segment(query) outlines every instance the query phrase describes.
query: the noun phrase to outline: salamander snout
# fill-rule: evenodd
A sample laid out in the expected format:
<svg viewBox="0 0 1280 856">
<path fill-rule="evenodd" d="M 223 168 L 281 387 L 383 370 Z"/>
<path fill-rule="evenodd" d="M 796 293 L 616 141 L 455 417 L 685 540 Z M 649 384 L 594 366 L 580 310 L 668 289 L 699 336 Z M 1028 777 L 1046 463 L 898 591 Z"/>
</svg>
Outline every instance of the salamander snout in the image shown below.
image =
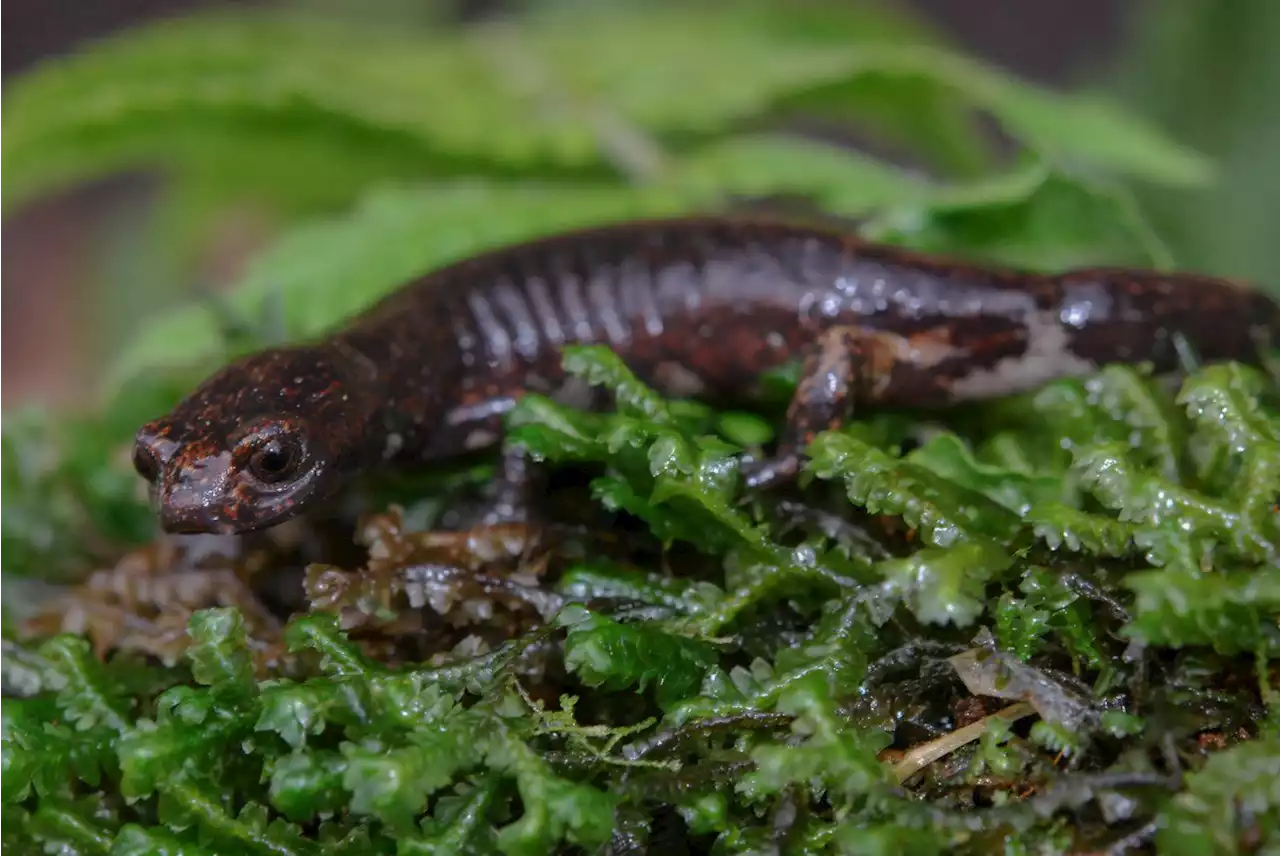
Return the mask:
<svg viewBox="0 0 1280 856">
<path fill-rule="evenodd" d="M 295 514 L 301 505 L 318 494 L 325 468 L 309 447 L 305 432 L 292 418 L 265 419 L 221 441 L 199 438 L 184 441 L 152 424 L 144 427 L 136 436 L 133 457 L 135 469 L 149 484 L 152 498 L 163 529 L 171 533 L 243 533 L 271 526 Z"/>
<path fill-rule="evenodd" d="M 170 532 L 239 534 L 265 528 L 304 512 L 311 504 L 338 491 L 347 474 L 364 459 L 366 429 L 381 402 L 380 389 L 349 348 L 300 346 L 262 351 L 233 362 L 211 376 L 166 415 L 142 426 L 135 438 L 134 467 L 150 483 L 153 501 L 163 528 Z"/>
</svg>

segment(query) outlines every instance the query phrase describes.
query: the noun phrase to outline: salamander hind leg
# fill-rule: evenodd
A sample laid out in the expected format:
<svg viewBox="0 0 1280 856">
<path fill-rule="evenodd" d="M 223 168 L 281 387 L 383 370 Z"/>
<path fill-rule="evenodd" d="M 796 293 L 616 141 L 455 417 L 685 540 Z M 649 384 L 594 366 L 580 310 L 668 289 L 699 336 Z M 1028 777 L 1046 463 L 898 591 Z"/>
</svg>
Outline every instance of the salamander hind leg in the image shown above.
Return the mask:
<svg viewBox="0 0 1280 856">
<path fill-rule="evenodd" d="M 818 432 L 840 427 L 852 414 L 855 399 L 859 394 L 860 379 L 864 377 L 867 360 L 867 334 L 855 327 L 833 327 L 823 333 L 805 360 L 798 385 L 787 411 L 786 420 L 773 457 L 744 461 L 741 469 L 746 486 L 753 490 L 771 488 L 792 481 L 799 473 L 803 450 Z"/>
<path fill-rule="evenodd" d="M 742 470 L 747 488 L 755 491 L 789 483 L 798 475 L 804 451 L 819 432 L 838 429 L 852 417 L 855 406 L 874 404 L 939 405 L 951 401 L 950 372 L 964 363 L 962 349 L 956 347 L 948 328 L 930 328 L 907 335 L 840 325 L 822 333 L 807 357 L 774 456 L 744 463 Z"/>
</svg>

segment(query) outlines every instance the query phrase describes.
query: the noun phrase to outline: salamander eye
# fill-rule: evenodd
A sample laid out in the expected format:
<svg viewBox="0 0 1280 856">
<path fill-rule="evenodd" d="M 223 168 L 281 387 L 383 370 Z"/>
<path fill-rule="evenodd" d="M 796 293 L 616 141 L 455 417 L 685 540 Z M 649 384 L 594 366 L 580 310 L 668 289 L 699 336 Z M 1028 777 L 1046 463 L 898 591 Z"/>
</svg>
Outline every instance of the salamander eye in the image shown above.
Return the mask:
<svg viewBox="0 0 1280 856">
<path fill-rule="evenodd" d="M 301 451 L 297 443 L 283 437 L 272 437 L 257 447 L 250 458 L 249 465 L 253 476 L 263 483 L 272 484 L 291 479 L 301 458 Z"/>
<path fill-rule="evenodd" d="M 148 482 L 153 483 L 158 479 L 160 472 L 160 463 L 154 452 L 143 443 L 136 443 L 133 451 L 132 460 L 134 468 L 141 477 Z"/>
</svg>

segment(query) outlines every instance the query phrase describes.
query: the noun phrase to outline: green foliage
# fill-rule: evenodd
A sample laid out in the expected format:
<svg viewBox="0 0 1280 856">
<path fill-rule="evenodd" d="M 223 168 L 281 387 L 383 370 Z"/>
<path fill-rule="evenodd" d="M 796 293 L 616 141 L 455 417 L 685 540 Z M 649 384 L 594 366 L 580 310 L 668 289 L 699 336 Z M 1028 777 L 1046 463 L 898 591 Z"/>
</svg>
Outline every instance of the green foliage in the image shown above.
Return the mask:
<svg viewBox="0 0 1280 856">
<path fill-rule="evenodd" d="M 789 799 L 821 799 L 832 813 L 810 816 L 798 836 L 861 853 L 866 847 L 942 847 L 965 838 L 962 830 L 1011 822 L 997 811 L 967 821 L 938 808 L 936 833 L 919 833 L 917 804 L 899 795 L 880 753 L 894 741 L 895 719 L 857 700 L 882 682 L 897 651 L 930 644 L 931 629 L 993 621 L 1003 645 L 1026 664 L 1020 679 L 1042 704 L 1068 697 L 1040 667 L 1062 651 L 1105 692 L 1116 685 L 1124 634 L 1152 645 L 1275 657 L 1275 537 L 1254 510 L 1271 484 L 1263 478 L 1224 479 L 1273 442 L 1280 416 L 1263 401 L 1263 377 L 1242 367 L 1209 367 L 1187 379 L 1177 396 L 1132 371 L 1058 383 L 1035 395 L 1070 410 L 1071 455 L 1047 452 L 1038 413 L 1012 424 L 1000 405 L 990 408 L 1003 427 L 980 442 L 943 432 L 903 455 L 896 431 L 865 423 L 822 435 L 813 443 L 815 485 L 841 484 L 847 504 L 896 519 L 916 533 L 886 559 L 813 532 L 784 542 L 778 520 L 740 502 L 736 447 L 710 433 L 719 423 L 707 410 L 661 399 L 605 348 L 568 349 L 567 369 L 614 392 L 617 410 L 586 414 L 531 395 L 512 413 L 513 437 L 549 460 L 596 466 L 594 493 L 605 506 L 640 519 L 661 541 L 692 544 L 722 570 L 710 579 L 669 579 L 606 563 L 579 566 L 561 577 L 560 592 L 571 601 L 641 604 L 657 612 L 625 619 L 569 602 L 554 623 L 558 656 L 597 716 L 628 690 L 639 706 L 623 719 L 585 720 L 583 697 L 564 696 L 559 712 L 530 706 L 517 665 L 532 636 L 465 660 L 391 669 L 357 649 L 329 615 L 299 616 L 284 634 L 293 651 L 314 656 L 311 675 L 256 680 L 241 619 L 233 609 L 199 611 L 190 623 L 190 685 L 141 680 L 155 694 L 134 697 L 77 637 L 59 636 L 24 657 L 43 693 L 4 706 L 4 790 L 26 831 L 44 841 L 135 848 L 156 840 L 292 853 L 317 852 L 300 829 L 337 811 L 350 817 L 330 832 L 371 852 L 393 841 L 408 853 L 469 846 L 511 853 L 543 852 L 557 843 L 601 846 L 625 814 L 664 798 L 729 847 L 747 847 L 755 834 L 751 819 Z M 1038 755 L 1085 759 L 1113 739 L 1145 735 L 1148 725 L 1123 710 L 1037 722 L 1017 745 L 1006 727 L 983 736 L 967 775 L 1010 775 L 1046 762 Z M 1108 565 L 1104 549 L 1092 569 L 1056 566 L 1062 554 L 1093 553 L 1091 534 L 1072 529 L 1082 521 L 1105 521 L 1127 532 L 1125 561 L 1147 560 L 1146 570 Z M 1215 836 L 1204 800 L 1226 799 L 1212 766 L 1165 810 L 1196 835 Z M 157 813 L 99 816 L 77 803 L 69 784 L 113 789 Z M 1158 444 L 1123 449 L 1110 438 L 1117 402 L 1108 389 L 1148 404 L 1133 417 Z M 740 659 L 760 617 L 789 611 L 802 619 L 800 634 L 768 638 Z M 1165 509 L 1211 509 L 1189 530 Z M 739 730 L 729 756 L 710 738 L 720 729 Z M 1046 538 L 1043 521 L 1056 519 L 1065 531 Z M 679 784 L 705 766 L 703 785 Z M 889 685 L 910 697 L 910 682 Z"/>
<path fill-rule="evenodd" d="M 664 708 L 696 691 L 706 670 L 714 661 L 713 653 L 705 643 L 642 626 L 630 626 L 571 607 L 561 612 L 559 622 L 568 629 L 564 652 L 565 666 L 589 686 L 617 690 L 634 686 L 640 692 L 653 682 L 658 702 Z"/>
<path fill-rule="evenodd" d="M 877 752 L 892 743 L 889 735 L 874 731 L 862 733 L 846 729 L 833 706 L 828 688 L 818 676 L 812 675 L 792 685 L 778 700 L 777 710 L 795 718 L 791 729 L 804 739 L 799 745 L 767 745 L 759 747 L 752 753 L 757 769 L 740 783 L 739 788 L 751 801 L 779 793 L 792 784 L 820 787 L 837 806 L 864 798 L 889 785 L 888 770 L 878 761 Z"/>
<path fill-rule="evenodd" d="M 914 414 L 869 414 L 816 438 L 792 508 L 741 488 L 741 453 L 776 436 L 777 413 L 731 413 L 662 398 L 604 347 L 567 347 L 565 369 L 612 394 L 615 407 L 591 414 L 531 394 L 509 415 L 509 437 L 552 467 L 586 470 L 592 499 L 645 547 L 623 557 L 585 552 L 531 584 L 557 614 L 538 628 L 483 615 L 463 646 L 406 645 L 392 666 L 329 613 L 293 615 L 282 634 L 288 657 L 269 656 L 237 609 L 208 609 L 191 615 L 185 659 L 173 670 L 116 652 L 101 662 L 79 636 L 6 643 L 1 729 L 5 846 L 83 853 L 528 853 L 662 850 L 688 831 L 700 852 L 903 853 L 1100 850 L 1131 829 L 1150 829 L 1167 852 L 1236 852 L 1275 833 L 1274 660 L 1280 656 L 1280 422 L 1274 378 L 1239 364 L 1204 366 L 1171 391 L 1134 368 L 1117 367 L 924 423 Z M 212 367 L 249 347 L 316 336 L 419 274 L 485 249 L 570 228 L 638 217 L 722 210 L 776 196 L 799 200 L 817 214 L 859 219 L 862 234 L 923 249 L 1037 268 L 1128 262 L 1171 268 L 1183 260 L 1150 224 L 1131 185 L 1197 187 L 1214 173 L 1206 161 L 1097 97 L 1048 92 L 976 62 L 884 4 L 736 4 L 542 5 L 511 19 L 467 25 L 244 12 L 188 17 L 120 34 L 8 84 L 8 209 L 76 182 L 141 165 L 166 175 L 154 252 L 196 247 L 207 223 L 249 201 L 282 230 L 221 301 L 163 301 L 110 362 L 102 398 L 76 414 L 6 414 L 3 455 L 5 573 L 60 580 L 103 565 L 156 532 L 126 452 L 130 435 Z M 953 655 L 981 664 L 990 639 L 1035 706 L 1068 699 L 1076 716 L 1012 722 L 996 717 L 901 784 L 894 754 L 951 737 L 975 704 Z M 922 172 L 797 133 L 795 119 L 849 128 L 924 165 Z M 1163 764 L 1200 755 L 1212 736 L 1257 735 L 1172 779 Z M 1017 157 L 999 161 L 978 120 L 985 114 L 1011 138 Z M 453 494 L 433 482 L 411 497 L 447 511 Z"/>
<path fill-rule="evenodd" d="M 252 692 L 254 680 L 243 621 L 237 610 L 209 610 L 200 614 L 191 628 L 192 645 L 188 651 L 192 668 L 192 676 L 197 683 L 220 688 L 227 692 L 242 695 Z"/>
<path fill-rule="evenodd" d="M 1205 4 L 1192 0 L 1147 0 L 1127 6 L 1135 44 L 1119 59 L 1113 87 L 1135 111 L 1152 118 L 1216 160 L 1218 179 L 1192 193 L 1168 193 L 1159 188 L 1145 188 L 1140 197 L 1161 231 L 1178 245 L 1185 265 L 1251 279 L 1263 288 L 1280 295 L 1280 256 L 1269 221 L 1272 202 L 1280 188 L 1280 171 L 1275 169 L 1273 156 L 1280 133 L 1280 104 L 1268 95 L 1280 82 L 1280 59 L 1272 49 L 1274 35 L 1280 27 L 1280 10 L 1269 0 L 1244 0 L 1230 5 Z"/>
<path fill-rule="evenodd" d="M 44 839 L 97 837 L 120 848 L 168 838 L 163 828 L 148 830 L 65 803 L 70 775 L 90 785 L 103 783 L 101 769 L 131 799 L 156 798 L 161 821 L 177 832 L 193 827 L 204 837 L 250 852 L 316 853 L 290 821 L 271 817 L 272 807 L 294 822 L 341 808 L 376 818 L 385 830 L 413 836 L 414 821 L 432 795 L 446 789 L 455 803 L 473 789 L 462 777 L 470 771 L 490 776 L 485 801 L 495 800 L 499 781 L 512 780 L 525 809 L 522 818 L 495 830 L 502 853 L 538 853 L 557 840 L 597 845 L 607 838 L 612 816 L 612 798 L 588 785 L 562 779 L 526 742 L 534 735 L 533 723 L 520 715 L 504 680 L 490 674 L 488 702 L 466 708 L 438 681 L 407 673 L 397 691 L 388 691 L 384 668 L 356 669 L 345 682 L 321 675 L 293 685 L 294 699 L 307 698 L 307 706 L 282 704 L 283 683 L 256 685 L 244 671 L 243 627 L 235 611 L 208 610 L 192 616 L 189 656 L 193 677 L 205 687 L 178 686 L 147 702 L 157 717 L 129 722 L 101 687 L 105 680 L 78 638 L 60 637 L 41 649 L 66 685 L 55 701 L 58 716 L 71 727 L 52 726 L 43 700 L 6 701 L 4 713 L 4 765 L 7 803 L 28 801 L 31 785 L 42 796 L 35 827 L 53 826 Z M 321 637 L 330 657 L 354 664 L 362 659 L 348 640 L 322 624 L 293 634 L 297 644 Z M 314 718 L 307 732 L 321 738 L 341 723 L 347 734 L 333 749 L 310 745 L 285 711 Z M 440 815 L 440 834 L 462 834 L 447 814 Z M 488 834 L 473 816 L 467 835 Z M 226 803 L 233 793 L 243 801 L 235 812 Z"/>
<path fill-rule="evenodd" d="M 222 176 L 240 174 L 230 192 L 314 194 L 306 179 L 328 173 L 327 194 L 347 193 L 382 178 L 405 179 L 464 169 L 522 174 L 599 174 L 637 157 L 616 152 L 636 145 L 631 127 L 662 143 L 710 138 L 728 132 L 734 124 L 794 102 L 853 112 L 868 105 L 882 135 L 920 140 L 941 129 L 960 147 L 977 131 L 955 121 L 956 103 L 991 113 L 1007 132 L 1043 153 L 1071 163 L 1097 164 L 1163 181 L 1193 181 L 1206 175 L 1204 162 L 1104 102 L 1043 92 L 912 34 L 891 44 L 858 39 L 863 22 L 845 26 L 843 43 L 778 24 L 777 15 L 733 15 L 663 3 L 654 8 L 583 10 L 530 16 L 517 28 L 488 24 L 459 33 L 433 28 L 414 31 L 288 15 L 217 15 L 180 19 L 126 34 L 37 71 L 12 90 L 10 110 L 19 117 L 4 144 L 4 164 L 22 179 L 5 194 L 10 204 L 68 181 L 139 163 Z M 912 117 L 906 95 L 924 110 Z M 867 16 L 888 17 L 872 7 Z"/>
<path fill-rule="evenodd" d="M 1215 754 L 1197 772 L 1190 774 L 1187 790 L 1173 798 L 1161 813 L 1157 843 L 1164 854 L 1233 854 L 1249 852 L 1245 841 L 1273 842 L 1280 833 L 1280 787 L 1275 772 L 1280 762 L 1280 741 L 1269 735 Z"/>
</svg>

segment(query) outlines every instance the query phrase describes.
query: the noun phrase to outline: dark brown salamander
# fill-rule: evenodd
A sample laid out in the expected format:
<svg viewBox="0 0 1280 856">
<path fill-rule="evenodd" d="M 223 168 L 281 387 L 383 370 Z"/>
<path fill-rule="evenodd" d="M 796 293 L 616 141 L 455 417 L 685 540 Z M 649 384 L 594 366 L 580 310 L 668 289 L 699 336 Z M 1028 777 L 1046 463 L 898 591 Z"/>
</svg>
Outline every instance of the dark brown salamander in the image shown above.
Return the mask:
<svg viewBox="0 0 1280 856">
<path fill-rule="evenodd" d="M 257 353 L 221 369 L 167 416 L 145 425 L 136 436 L 135 467 L 153 486 L 162 526 L 172 532 L 244 532 L 279 523 L 335 492 L 352 474 L 374 468 L 427 462 L 500 442 L 503 416 L 524 391 L 537 391 L 590 407 L 593 396 L 564 378 L 559 350 L 565 343 L 600 343 L 612 346 L 640 377 L 668 395 L 719 401 L 749 398 L 763 370 L 803 358 L 803 375 L 774 458 L 743 463 L 749 486 L 763 487 L 793 476 L 805 445 L 816 431 L 839 425 L 857 404 L 927 408 L 1029 390 L 1054 378 L 1090 373 L 1103 363 L 1151 361 L 1158 372 L 1177 369 L 1180 336 L 1205 360 L 1258 361 L 1259 343 L 1280 342 L 1280 306 L 1260 293 L 1207 276 L 1096 268 L 1045 276 L 940 260 L 810 227 L 716 219 L 631 222 L 565 234 L 480 255 L 422 277 L 396 292 L 324 341 Z M 497 518 L 519 518 L 523 463 L 518 451 L 504 455 L 503 497 L 495 506 Z"/>
</svg>

